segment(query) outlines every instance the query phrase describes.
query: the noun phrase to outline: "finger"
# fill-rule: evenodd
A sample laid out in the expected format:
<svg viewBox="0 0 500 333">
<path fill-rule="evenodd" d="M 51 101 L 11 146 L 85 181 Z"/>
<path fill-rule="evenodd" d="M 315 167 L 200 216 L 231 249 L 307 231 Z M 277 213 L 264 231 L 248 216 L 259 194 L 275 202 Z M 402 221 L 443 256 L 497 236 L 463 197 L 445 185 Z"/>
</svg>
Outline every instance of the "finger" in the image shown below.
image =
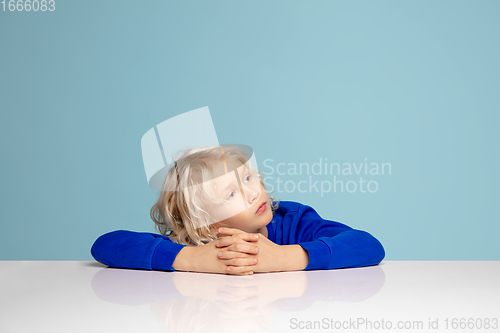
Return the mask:
<svg viewBox="0 0 500 333">
<path fill-rule="evenodd" d="M 228 235 L 232 236 L 233 235 L 244 231 L 241 230 L 236 228 L 220 227 L 218 230 L 219 233 L 221 234 Z"/>
<path fill-rule="evenodd" d="M 243 232 L 243 231 L 241 232 L 236 234 L 232 236 L 234 238 L 243 240 L 248 241 L 255 241 L 259 239 L 259 234 L 257 233 L 251 233 Z"/>
<path fill-rule="evenodd" d="M 244 274 L 248 272 L 254 272 L 252 271 L 253 267 L 249 266 L 227 266 L 226 270 L 227 274 Z M 251 273 L 247 273 L 249 274 Z"/>
<path fill-rule="evenodd" d="M 228 275 L 239 276 L 251 276 L 253 275 L 253 271 L 248 271 L 246 272 L 234 274 L 230 274 Z"/>
<path fill-rule="evenodd" d="M 258 260 L 256 257 L 254 258 L 240 258 L 228 259 L 223 261 L 226 265 L 235 266 L 249 266 L 257 264 Z"/>
<path fill-rule="evenodd" d="M 232 236 L 228 236 L 219 238 L 216 243 L 216 247 L 225 247 L 235 243 L 244 241 L 247 242 L 253 242 L 258 241 L 260 235 L 256 234 L 248 233 L 241 232 L 243 233 L 239 233 Z"/>
<path fill-rule="evenodd" d="M 220 247 L 228 246 L 232 244 L 240 241 L 253 242 L 258 241 L 260 235 L 252 233 L 241 232 L 232 236 L 229 236 L 220 238 L 216 244 Z"/>
<path fill-rule="evenodd" d="M 250 254 L 257 254 L 258 252 L 258 247 L 254 245 L 249 244 L 245 242 L 246 243 L 239 243 L 233 244 L 227 247 L 226 249 L 229 251 L 245 253 Z"/>
<path fill-rule="evenodd" d="M 223 259 L 245 258 L 253 258 L 257 256 L 254 254 L 243 253 L 239 252 L 231 251 L 220 251 L 218 254 L 218 258 Z"/>
<path fill-rule="evenodd" d="M 217 239 L 216 243 L 216 247 L 225 247 L 230 245 L 234 243 L 235 243 L 235 239 L 233 239 L 233 236 L 224 236 L 226 237 L 222 237 L 218 239 Z"/>
</svg>

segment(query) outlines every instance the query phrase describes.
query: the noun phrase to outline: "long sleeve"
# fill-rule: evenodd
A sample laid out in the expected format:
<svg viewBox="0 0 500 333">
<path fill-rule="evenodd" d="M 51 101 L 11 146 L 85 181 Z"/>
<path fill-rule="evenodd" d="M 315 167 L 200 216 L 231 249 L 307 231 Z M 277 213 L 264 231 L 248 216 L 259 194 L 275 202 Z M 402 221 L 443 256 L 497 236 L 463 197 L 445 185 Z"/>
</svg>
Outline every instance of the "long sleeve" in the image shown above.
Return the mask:
<svg viewBox="0 0 500 333">
<path fill-rule="evenodd" d="M 158 234 L 143 232 L 136 232 L 125 230 L 118 230 L 104 234 L 99 237 L 94 243 L 91 249 L 91 253 L 95 260 L 112 267 L 135 269 L 160 270 L 175 271 L 172 266 L 177 255 L 185 245 L 179 244 L 171 241 L 168 237 Z"/>
<path fill-rule="evenodd" d="M 376 265 L 380 263 L 385 256 L 385 251 L 381 243 L 368 232 L 354 229 L 344 224 L 338 222 L 322 219 L 314 209 L 306 205 L 301 205 L 297 212 L 295 224 L 296 228 L 294 234 L 297 235 L 294 243 L 298 244 L 308 252 L 309 258 L 309 262 L 305 270 L 324 269 L 350 268 Z"/>
</svg>

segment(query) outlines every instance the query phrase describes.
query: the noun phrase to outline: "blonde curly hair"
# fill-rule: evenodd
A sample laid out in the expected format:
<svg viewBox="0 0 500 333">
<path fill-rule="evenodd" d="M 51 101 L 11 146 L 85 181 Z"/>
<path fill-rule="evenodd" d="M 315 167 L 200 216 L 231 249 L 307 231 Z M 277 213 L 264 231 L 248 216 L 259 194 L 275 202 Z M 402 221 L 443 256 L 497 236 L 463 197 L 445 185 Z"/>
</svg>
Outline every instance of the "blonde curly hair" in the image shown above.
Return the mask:
<svg viewBox="0 0 500 333">
<path fill-rule="evenodd" d="M 204 208 L 207 202 L 212 203 L 218 203 L 222 200 L 215 194 L 213 186 L 207 181 L 213 178 L 215 162 L 222 161 L 223 157 L 227 161 L 236 160 L 248 166 L 249 160 L 248 154 L 238 147 L 225 145 L 221 150 L 221 146 L 208 146 L 190 149 L 178 152 L 175 165 L 169 169 L 161 192 L 157 201 L 150 210 L 150 215 L 155 224 L 155 228 L 159 233 L 168 237 L 176 243 L 187 245 L 202 245 L 216 239 L 216 231 L 220 225 L 211 221 L 209 213 Z M 269 194 L 271 211 L 274 214 L 280 204 Z M 266 187 L 262 177 L 263 173 L 254 171 L 259 178 L 261 186 Z"/>
</svg>

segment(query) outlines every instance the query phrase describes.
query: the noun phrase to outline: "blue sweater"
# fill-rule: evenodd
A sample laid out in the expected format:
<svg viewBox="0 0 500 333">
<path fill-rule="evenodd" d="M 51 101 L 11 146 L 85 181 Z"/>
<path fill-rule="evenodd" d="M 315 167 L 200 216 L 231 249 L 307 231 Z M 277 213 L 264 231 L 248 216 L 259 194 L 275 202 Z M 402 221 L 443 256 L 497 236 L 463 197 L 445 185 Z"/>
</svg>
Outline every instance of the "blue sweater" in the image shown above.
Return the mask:
<svg viewBox="0 0 500 333">
<path fill-rule="evenodd" d="M 281 200 L 272 220 L 267 226 L 269 240 L 279 245 L 287 245 L 298 244 L 308 252 L 309 260 L 306 270 L 348 268 L 370 266 L 379 264 L 385 258 L 385 251 L 380 242 L 369 233 L 361 230 L 357 230 L 338 222 L 323 219 L 312 207 L 295 202 Z M 136 269 L 175 271 L 172 266 L 177 255 L 185 245 L 175 243 L 165 236 L 153 233 L 118 230 L 101 235 L 94 243 L 91 249 L 91 253 L 95 260 L 112 267 Z"/>
</svg>

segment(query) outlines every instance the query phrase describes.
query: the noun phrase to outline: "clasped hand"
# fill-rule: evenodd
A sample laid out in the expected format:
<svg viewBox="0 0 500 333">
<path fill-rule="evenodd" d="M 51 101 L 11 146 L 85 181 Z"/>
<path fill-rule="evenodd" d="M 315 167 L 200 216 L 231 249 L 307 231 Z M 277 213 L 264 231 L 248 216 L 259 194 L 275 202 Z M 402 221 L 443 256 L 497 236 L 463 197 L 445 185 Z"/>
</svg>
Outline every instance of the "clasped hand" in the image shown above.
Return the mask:
<svg viewBox="0 0 500 333">
<path fill-rule="evenodd" d="M 223 227 L 219 229 L 220 236 L 216 241 L 215 245 L 219 250 L 217 256 L 226 266 L 227 274 L 240 275 L 250 275 L 256 272 L 266 272 L 281 271 L 281 267 L 284 257 L 284 249 L 281 245 L 276 244 L 260 233 L 248 233 L 238 229 Z"/>
</svg>

